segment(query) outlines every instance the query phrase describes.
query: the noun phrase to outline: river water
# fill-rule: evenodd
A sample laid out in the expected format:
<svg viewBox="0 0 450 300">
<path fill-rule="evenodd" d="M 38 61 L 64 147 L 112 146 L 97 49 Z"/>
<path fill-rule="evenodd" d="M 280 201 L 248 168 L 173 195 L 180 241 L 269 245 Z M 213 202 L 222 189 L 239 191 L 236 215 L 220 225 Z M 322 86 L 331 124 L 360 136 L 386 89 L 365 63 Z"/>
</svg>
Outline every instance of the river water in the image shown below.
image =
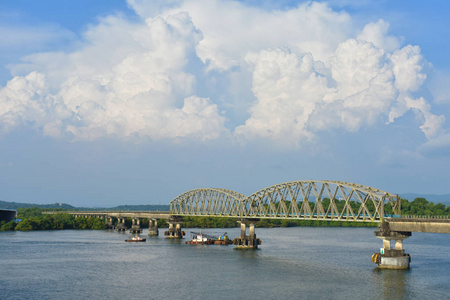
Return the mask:
<svg viewBox="0 0 450 300">
<path fill-rule="evenodd" d="M 406 271 L 390 270 L 377 270 L 371 260 L 371 255 L 379 250 L 383 242 L 375 237 L 371 228 L 294 227 L 296 228 L 256 228 L 256 235 L 263 240 L 259 250 L 238 250 L 232 245 L 186 245 L 185 241 L 189 238 L 190 229 L 185 229 L 187 236 L 182 240 L 167 240 L 161 228 L 159 237 L 147 237 L 146 243 L 126 243 L 129 234 L 110 231 L 66 230 L 60 231 L 0 232 L 0 299 L 224 299 L 433 299 L 450 299 L 450 235 L 443 234 L 415 233 L 403 242 L 406 252 L 412 255 L 411 269 Z M 217 229 L 202 229 L 203 233 L 222 233 L 227 230 L 231 239 L 240 234 L 237 228 L 223 230 Z M 146 230 L 142 236 L 146 237 Z"/>
</svg>

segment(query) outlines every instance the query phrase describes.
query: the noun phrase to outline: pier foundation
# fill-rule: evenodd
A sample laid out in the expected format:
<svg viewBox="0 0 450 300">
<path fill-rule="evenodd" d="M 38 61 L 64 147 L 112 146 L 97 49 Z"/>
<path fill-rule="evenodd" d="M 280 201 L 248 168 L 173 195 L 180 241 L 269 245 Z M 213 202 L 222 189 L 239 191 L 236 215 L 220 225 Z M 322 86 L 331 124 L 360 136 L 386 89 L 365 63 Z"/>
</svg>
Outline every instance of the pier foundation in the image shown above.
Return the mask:
<svg viewBox="0 0 450 300">
<path fill-rule="evenodd" d="M 133 218 L 132 221 L 132 226 L 130 230 L 130 233 L 134 234 L 138 234 L 142 233 L 142 228 L 140 226 L 140 219 L 138 218 Z"/>
<path fill-rule="evenodd" d="M 383 246 L 380 250 L 380 253 L 376 253 L 372 255 L 372 262 L 376 263 L 378 268 L 383 269 L 410 269 L 410 264 L 411 258 L 409 254 L 406 254 L 403 248 L 403 240 L 411 236 L 411 232 L 403 232 L 391 231 L 389 228 L 389 223 L 383 221 L 380 225 L 379 230 L 375 231 L 375 236 L 383 240 Z M 393 249 L 392 247 L 392 241 L 396 241 Z"/>
<path fill-rule="evenodd" d="M 125 218 L 120 218 L 119 216 L 118 221 L 118 223 L 115 229 L 115 230 L 119 232 L 123 232 L 127 231 L 127 228 L 125 224 Z"/>
<path fill-rule="evenodd" d="M 114 226 L 112 217 L 108 217 L 107 220 L 106 224 L 108 227 L 108 229 L 112 229 L 116 228 Z"/>
<path fill-rule="evenodd" d="M 158 236 L 159 234 L 158 230 L 158 226 L 157 219 L 154 219 L 150 220 L 149 218 L 149 228 L 148 235 L 151 236 Z"/>
<path fill-rule="evenodd" d="M 182 225 L 182 220 L 183 219 L 174 217 L 175 218 L 169 219 L 168 224 L 169 222 L 169 228 L 164 234 L 167 238 L 182 239 L 185 234 L 186 233 L 182 230 L 181 223 Z"/>
<path fill-rule="evenodd" d="M 241 235 L 233 240 L 233 244 L 236 245 L 236 248 L 241 249 L 256 249 L 260 244 L 261 246 L 261 240 L 257 238 L 256 239 L 255 226 L 255 222 L 259 220 L 260 219 L 243 219 L 238 221 L 239 224 L 240 222 L 241 231 Z M 246 228 L 248 224 L 249 226 L 249 235 L 246 235 Z"/>
</svg>

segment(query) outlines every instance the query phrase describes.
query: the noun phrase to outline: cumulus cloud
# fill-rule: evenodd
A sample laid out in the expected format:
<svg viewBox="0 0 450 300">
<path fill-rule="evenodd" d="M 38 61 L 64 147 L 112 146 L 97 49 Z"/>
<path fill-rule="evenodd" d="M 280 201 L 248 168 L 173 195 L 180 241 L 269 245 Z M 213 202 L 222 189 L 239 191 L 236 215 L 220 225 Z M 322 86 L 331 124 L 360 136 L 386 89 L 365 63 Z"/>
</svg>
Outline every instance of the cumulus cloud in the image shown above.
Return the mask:
<svg viewBox="0 0 450 300">
<path fill-rule="evenodd" d="M 0 90 L 0 125 L 5 130 L 9 130 L 22 125 L 28 124 L 35 125 L 39 127 L 44 126 L 53 122 L 49 112 L 60 111 L 61 108 L 55 99 L 48 94 L 48 89 L 45 82 L 45 76 L 36 72 L 33 72 L 24 77 L 16 77 L 7 83 L 5 87 Z M 64 115 L 64 110 L 63 108 L 60 115 Z"/>
<path fill-rule="evenodd" d="M 339 44 L 334 54 L 325 64 L 314 60 L 311 54 L 287 54 L 281 50 L 269 51 L 261 51 L 256 64 L 253 76 L 253 90 L 257 99 L 250 110 L 251 116 L 244 125 L 236 128 L 236 134 L 243 135 L 273 138 L 298 146 L 303 138 L 309 137 L 322 130 L 341 128 L 351 131 L 357 131 L 363 126 L 372 126 L 380 122 L 390 122 L 406 113 L 411 108 L 423 117 L 424 123 L 421 127 L 427 139 L 444 133 L 445 118 L 432 113 L 428 102 L 423 99 L 412 100 L 406 95 L 419 89 L 426 77 L 422 72 L 424 61 L 418 47 L 407 46 L 389 53 L 367 41 L 349 39 Z"/>
<path fill-rule="evenodd" d="M 226 70 L 241 65 L 246 56 L 253 53 L 259 53 L 262 49 L 282 47 L 286 47 L 297 52 L 313 52 L 316 59 L 324 60 L 332 54 L 335 48 L 340 42 L 351 34 L 352 30 L 350 16 L 344 12 L 335 12 L 325 4 L 316 2 L 301 4 L 297 7 L 284 11 L 277 10 L 269 11 L 254 7 L 235 1 L 207 0 L 186 0 L 176 7 L 168 7 L 163 14 L 172 14 L 181 11 L 188 11 L 195 25 L 202 31 L 204 37 L 196 47 L 197 54 L 210 69 Z M 142 1 L 128 1 L 143 14 Z"/>
<path fill-rule="evenodd" d="M 249 91 L 253 97 L 248 97 L 244 105 L 248 110 L 247 119 L 231 129 L 240 140 L 261 139 L 275 140 L 287 146 L 299 147 L 325 130 L 339 128 L 355 132 L 362 127 L 393 122 L 412 109 L 422 121 L 421 129 L 427 138 L 432 139 L 445 134 L 445 117 L 433 114 L 430 104 L 420 93 L 426 74 L 427 63 L 418 46 L 402 45 L 402 39 L 389 34 L 389 24 L 381 19 L 362 28 L 353 28 L 351 16 L 344 12 L 336 12 L 324 3 L 309 2 L 286 10 L 264 10 L 234 1 L 211 0 L 157 1 L 128 0 L 128 4 L 141 18 L 140 22 L 131 21 L 120 15 L 107 16 L 87 29 L 78 49 L 72 52 L 40 53 L 25 56 L 22 63 L 11 66 L 14 77 L 0 91 L 0 124 L 5 132 L 27 122 L 50 136 L 70 136 L 74 140 L 91 140 L 107 136 L 161 139 L 191 138 L 198 140 L 217 139 L 230 133 L 224 124 L 232 113 L 223 109 L 234 110 L 231 97 L 244 98 L 229 91 Z M 234 78 L 252 78 L 247 83 Z M 217 83 L 218 73 L 223 82 Z"/>
<path fill-rule="evenodd" d="M 386 51 L 391 52 L 400 48 L 401 38 L 389 35 L 389 23 L 385 22 L 385 21 L 381 19 L 375 23 L 371 23 L 367 24 L 357 38 L 358 40 L 365 41 L 373 43 L 377 47 L 383 49 Z"/>
<path fill-rule="evenodd" d="M 227 132 L 224 127 L 225 117 L 220 114 L 217 106 L 210 99 L 192 96 L 195 83 L 195 76 L 184 69 L 195 52 L 194 48 L 202 36 L 192 23 L 187 13 L 179 13 L 165 18 L 159 17 L 148 19 L 141 24 L 131 24 L 118 17 L 108 17 L 99 25 L 86 33 L 87 45 L 74 53 L 43 53 L 28 57 L 30 63 L 17 66 L 16 72 L 38 69 L 47 76 L 35 71 L 24 77 L 18 76 L 11 80 L 0 92 L 2 122 L 4 130 L 8 130 L 22 122 L 31 122 L 46 134 L 53 136 L 71 134 L 74 140 L 91 140 L 107 136 L 126 137 L 137 136 L 155 139 L 189 137 L 201 140 L 214 139 Z M 61 108 L 56 109 L 56 101 Z"/>
<path fill-rule="evenodd" d="M 298 147 L 299 139 L 307 138 L 311 135 L 306 129 L 306 123 L 317 102 L 333 89 L 327 88 L 327 78 L 315 71 L 323 66 L 319 63 L 314 62 L 311 54 L 296 54 L 284 49 L 262 50 L 256 61 L 253 76 L 253 91 L 258 100 L 251 108 L 251 116 L 243 125 L 236 128 L 235 132 L 238 136 L 267 137 L 287 142 Z"/>
</svg>

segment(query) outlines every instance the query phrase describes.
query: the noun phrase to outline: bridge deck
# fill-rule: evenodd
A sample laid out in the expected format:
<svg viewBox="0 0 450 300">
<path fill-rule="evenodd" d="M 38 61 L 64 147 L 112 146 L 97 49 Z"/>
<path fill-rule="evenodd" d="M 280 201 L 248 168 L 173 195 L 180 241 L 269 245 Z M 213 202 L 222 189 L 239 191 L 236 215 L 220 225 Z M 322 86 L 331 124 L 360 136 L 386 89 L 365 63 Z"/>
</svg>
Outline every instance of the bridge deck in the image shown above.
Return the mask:
<svg viewBox="0 0 450 300">
<path fill-rule="evenodd" d="M 450 219 L 428 218 L 387 218 L 386 220 L 389 224 L 390 231 L 411 232 L 416 232 L 439 233 L 450 233 Z"/>
<path fill-rule="evenodd" d="M 428 218 L 424 217 L 392 218 L 386 217 L 384 220 L 389 223 L 390 231 L 409 232 L 447 233 L 450 233 L 450 218 Z M 69 211 L 57 212 L 54 211 L 50 212 L 43 212 L 43 214 L 56 214 L 65 213 L 73 215 L 79 215 L 99 217 L 121 217 L 159 219 L 170 219 L 171 217 L 184 215 L 188 216 L 219 217 L 237 217 L 232 215 L 218 215 L 196 214 L 174 214 L 170 212 L 166 212 L 158 211 L 154 212 L 146 211 L 84 211 Z M 309 220 L 345 221 L 364 222 L 380 222 L 380 219 L 372 220 L 368 219 L 364 220 L 360 219 L 355 219 L 351 217 L 318 218 L 317 216 L 298 217 L 296 218 L 279 216 L 275 217 L 260 216 L 256 218 L 267 219 L 286 219 Z M 244 218 L 250 218 L 253 216 L 244 216 Z"/>
<path fill-rule="evenodd" d="M 157 211 L 153 212 L 149 211 L 116 211 L 118 212 L 110 211 L 67 211 L 57 212 L 51 211 L 53 212 L 43 212 L 43 214 L 56 214 L 65 213 L 73 215 L 79 215 L 99 217 L 123 217 L 138 218 L 161 219 L 169 219 L 171 216 L 170 212 Z"/>
</svg>

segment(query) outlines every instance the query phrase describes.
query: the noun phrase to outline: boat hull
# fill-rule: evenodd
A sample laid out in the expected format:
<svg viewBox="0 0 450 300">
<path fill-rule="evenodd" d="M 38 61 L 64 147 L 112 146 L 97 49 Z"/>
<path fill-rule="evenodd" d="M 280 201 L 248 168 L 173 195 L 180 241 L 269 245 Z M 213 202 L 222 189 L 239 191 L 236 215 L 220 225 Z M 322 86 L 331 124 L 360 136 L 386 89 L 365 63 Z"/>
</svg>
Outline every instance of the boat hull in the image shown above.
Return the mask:
<svg viewBox="0 0 450 300">
<path fill-rule="evenodd" d="M 186 244 L 201 245 L 209 245 L 214 243 L 214 241 L 213 240 L 201 241 L 197 241 L 193 240 L 195 241 L 187 241 Z"/>
</svg>

